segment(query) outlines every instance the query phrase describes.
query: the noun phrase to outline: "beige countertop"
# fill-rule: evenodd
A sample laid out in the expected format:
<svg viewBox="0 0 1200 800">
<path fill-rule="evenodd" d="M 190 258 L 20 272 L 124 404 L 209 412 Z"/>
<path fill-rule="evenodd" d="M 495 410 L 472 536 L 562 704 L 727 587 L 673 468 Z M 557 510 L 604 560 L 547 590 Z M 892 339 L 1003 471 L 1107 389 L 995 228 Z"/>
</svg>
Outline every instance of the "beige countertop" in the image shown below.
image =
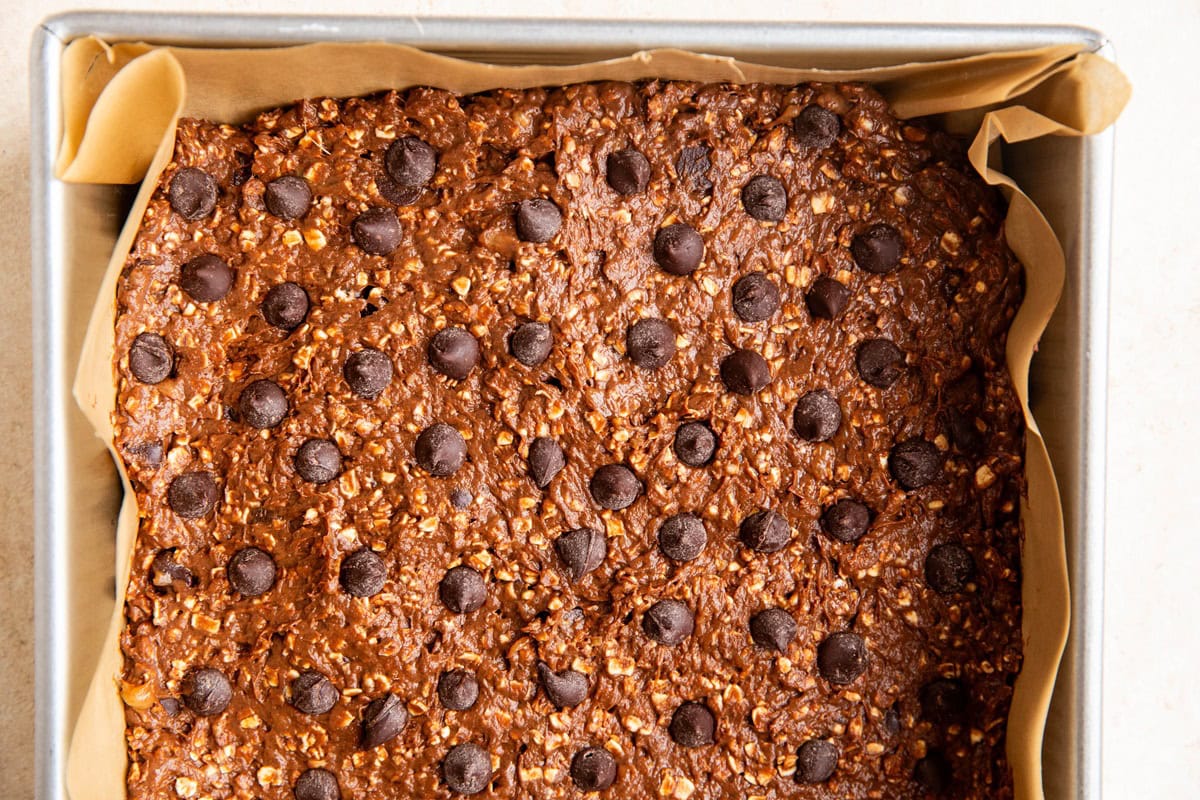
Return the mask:
<svg viewBox="0 0 1200 800">
<path fill-rule="evenodd" d="M 666 0 L 654 5 L 635 0 L 537 0 L 500 4 L 471 0 L 346 0 L 337 6 L 347 14 L 636 17 L 720 19 L 737 12 L 746 19 L 801 20 L 1073 23 L 1101 29 L 1113 39 L 1120 62 L 1134 84 L 1134 97 L 1118 127 L 1110 351 L 1104 724 L 1104 789 L 1107 797 L 1195 797 L 1200 780 L 1200 696 L 1192 676 L 1200 656 L 1200 628 L 1190 616 L 1200 603 L 1200 540 L 1194 525 L 1200 514 L 1200 493 L 1193 484 L 1193 455 L 1200 451 L 1200 422 L 1195 411 L 1200 380 L 1200 272 L 1194 235 L 1200 214 L 1200 112 L 1195 84 L 1200 36 L 1200 4 L 1193 0 L 1146 0 L 1137 4 L 1110 0 L 1022 0 L 979 7 L 956 0 L 928 0 L 907 4 L 870 0 L 841 4 L 831 0 L 768 0 L 732 5 L 722 0 Z M 323 13 L 330 4 L 306 0 L 94 3 L 83 0 L 0 0 L 4 41 L 0 56 L 0 173 L 0 250 L 9 276 L 0 297 L 0 383 L 9 388 L 0 412 L 0 498 L 9 523 L 0 530 L 3 575 L 0 591 L 0 789 L 6 798 L 31 797 L 33 768 L 32 693 L 33 680 L 31 313 L 29 258 L 29 41 L 41 16 L 86 6 L 245 12 Z"/>
</svg>

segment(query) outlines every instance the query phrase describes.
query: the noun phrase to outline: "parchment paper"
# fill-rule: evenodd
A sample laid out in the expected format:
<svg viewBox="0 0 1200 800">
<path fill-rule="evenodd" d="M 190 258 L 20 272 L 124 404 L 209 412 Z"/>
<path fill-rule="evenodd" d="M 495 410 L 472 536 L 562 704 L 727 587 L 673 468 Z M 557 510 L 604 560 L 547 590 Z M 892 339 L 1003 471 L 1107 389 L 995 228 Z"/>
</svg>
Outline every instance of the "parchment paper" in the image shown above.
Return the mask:
<svg viewBox="0 0 1200 800">
<path fill-rule="evenodd" d="M 1064 277 L 1064 254 L 1049 225 L 1030 199 L 997 168 L 996 139 L 1014 142 L 1050 135 L 1081 136 L 1099 131 L 1114 121 L 1129 97 L 1129 84 L 1113 64 L 1073 45 L 858 71 L 819 71 L 760 65 L 673 50 L 644 51 L 621 59 L 571 66 L 494 66 L 453 59 L 388 44 L 323 44 L 260 50 L 156 48 L 143 44 L 108 45 L 92 37 L 74 41 L 63 54 L 64 127 L 56 172 L 66 182 L 143 183 L 107 269 L 86 338 L 74 389 L 76 398 L 100 437 L 112 448 L 114 305 L 116 282 L 158 176 L 172 155 L 176 120 L 183 115 L 239 124 L 264 110 L 312 96 L 348 96 L 421 84 L 467 93 L 502 87 L 517 88 L 596 80 L 681 79 L 707 81 L 795 83 L 810 80 L 866 80 L 882 90 L 900 117 L 935 115 L 952 131 L 975 135 L 969 158 L 985 180 L 999 187 L 1008 199 L 1007 240 L 1025 268 L 1027 294 L 1008 335 L 1008 364 L 1025 412 L 1028 495 L 1022 507 L 1025 535 L 1022 559 L 1024 666 L 1017 681 L 1008 724 L 1007 746 L 1019 800 L 1042 800 L 1041 757 L 1044 722 L 1069 625 L 1069 601 L 1061 504 L 1046 448 L 1027 406 L 1028 369 L 1038 340 L 1058 300 Z M 119 683 L 123 600 L 137 524 L 136 500 L 122 468 L 125 496 L 118 525 L 116 573 L 118 592 L 105 645 L 76 725 L 69 754 L 67 782 L 71 800 L 109 800 L 125 797 L 125 723 Z"/>
</svg>

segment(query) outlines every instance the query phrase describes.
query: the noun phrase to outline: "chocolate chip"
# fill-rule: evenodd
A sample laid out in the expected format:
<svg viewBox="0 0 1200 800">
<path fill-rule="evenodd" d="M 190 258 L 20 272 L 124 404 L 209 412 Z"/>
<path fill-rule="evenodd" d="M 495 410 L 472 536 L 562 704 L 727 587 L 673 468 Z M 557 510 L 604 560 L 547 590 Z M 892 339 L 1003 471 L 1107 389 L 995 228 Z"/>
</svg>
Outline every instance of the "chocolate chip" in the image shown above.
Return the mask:
<svg viewBox="0 0 1200 800">
<path fill-rule="evenodd" d="M 968 699 L 967 691 L 960 681 L 949 679 L 935 679 L 921 688 L 919 695 L 923 718 L 936 723 L 950 724 L 962 721 L 966 714 Z"/>
<path fill-rule="evenodd" d="M 229 582 L 233 589 L 247 597 L 254 597 L 264 594 L 272 588 L 276 579 L 276 566 L 272 556 L 257 547 L 247 547 L 234 554 L 227 563 L 227 574 Z"/>
<path fill-rule="evenodd" d="M 752 272 L 738 280 L 732 287 L 732 307 L 739 318 L 746 322 L 759 322 L 769 319 L 778 310 L 780 303 L 780 292 L 776 285 L 763 272 Z"/>
<path fill-rule="evenodd" d="M 182 708 L 181 704 L 177 699 L 170 697 L 164 697 L 159 700 L 159 704 L 165 714 L 171 717 L 176 716 Z"/>
<path fill-rule="evenodd" d="M 515 222 L 517 235 L 523 241 L 541 243 L 549 242 L 560 229 L 562 222 L 562 213 L 556 204 L 546 198 L 535 198 L 519 202 L 516 212 Z"/>
<path fill-rule="evenodd" d="M 749 549 L 763 553 L 773 553 L 783 549 L 791 538 L 791 530 L 786 520 L 777 512 L 767 509 L 763 509 L 743 519 L 739 527 L 740 541 Z"/>
<path fill-rule="evenodd" d="M 677 429 L 673 444 L 673 448 L 677 457 L 683 464 L 697 468 L 706 466 L 712 462 L 719 444 L 717 437 L 707 422 L 699 421 L 691 421 L 683 424 Z"/>
<path fill-rule="evenodd" d="M 212 176 L 200 169 L 189 167 L 178 171 L 172 179 L 168 192 L 169 204 L 175 212 L 189 220 L 198 220 L 211 214 L 215 208 L 218 196 L 218 185 Z"/>
<path fill-rule="evenodd" d="M 313 195 L 309 184 L 304 178 L 296 176 L 284 176 L 271 181 L 266 185 L 263 196 L 264 202 L 268 211 L 275 216 L 287 220 L 295 220 L 304 216 L 312 205 Z"/>
<path fill-rule="evenodd" d="M 669 733 L 673 741 L 680 746 L 692 748 L 710 745 L 715 742 L 715 717 L 707 706 L 699 702 L 687 701 L 679 706 L 674 713 L 669 726 Z"/>
<path fill-rule="evenodd" d="M 963 590 L 975 574 L 975 565 L 972 557 L 968 550 L 958 543 L 951 542 L 937 545 L 931 549 L 925 561 L 924 570 L 926 583 L 938 593 L 944 595 L 954 594 Z"/>
<path fill-rule="evenodd" d="M 934 443 L 921 439 L 910 439 L 894 445 L 889 455 L 888 465 L 891 475 L 904 489 L 913 490 L 926 486 L 938 480 L 942 474 L 943 456 Z"/>
<path fill-rule="evenodd" d="M 818 105 L 809 105 L 802 110 L 793 121 L 793 127 L 799 146 L 806 148 L 825 148 L 833 144 L 841 130 L 841 123 L 836 114 Z"/>
<path fill-rule="evenodd" d="M 324 714 L 331 710 L 340 698 L 340 692 L 326 676 L 316 670 L 305 670 L 291 683 L 291 705 L 304 714 L 315 715 Z"/>
<path fill-rule="evenodd" d="M 975 417 L 954 408 L 948 408 L 943 413 L 943 419 L 951 442 L 960 452 L 968 454 L 978 453 L 983 444 L 983 438 L 975 423 Z"/>
<path fill-rule="evenodd" d="M 194 713 L 201 716 L 214 716 L 227 709 L 232 697 L 232 687 L 228 678 L 219 670 L 211 668 L 198 668 L 189 672 L 181 683 L 181 693 L 184 704 Z"/>
<path fill-rule="evenodd" d="M 864 640 L 858 634 L 848 631 L 840 631 L 829 634 L 819 646 L 817 653 L 817 664 L 820 675 L 830 683 L 842 685 L 851 683 L 865 671 L 867 664 L 867 652 Z"/>
<path fill-rule="evenodd" d="M 444 477 L 454 474 L 465 462 L 467 454 L 466 445 L 462 436 L 456 429 L 445 423 L 436 423 L 423 431 L 417 438 L 414 449 L 416 462 L 420 467 L 436 477 Z"/>
<path fill-rule="evenodd" d="M 565 568 L 571 580 L 578 580 L 586 574 L 598 568 L 607 556 L 607 541 L 605 535 L 597 529 L 585 527 L 569 531 L 556 538 L 554 542 L 554 549 Z"/>
<path fill-rule="evenodd" d="M 396 140 L 391 144 L 386 152 L 384 162 L 388 176 L 398 185 L 404 187 L 419 187 L 427 185 L 435 173 L 438 159 L 438 155 L 434 148 L 419 138 L 412 136 L 407 136 Z"/>
<path fill-rule="evenodd" d="M 635 149 L 625 149 L 608 154 L 606 161 L 606 179 L 610 187 L 619 194 L 625 196 L 642 192 L 647 187 L 651 173 L 651 167 L 645 156 Z"/>
<path fill-rule="evenodd" d="M 786 214 L 788 198 L 784 185 L 776 178 L 766 175 L 760 175 L 752 178 L 742 189 L 741 197 L 744 208 L 750 216 L 760 221 L 777 222 L 782 220 Z"/>
<path fill-rule="evenodd" d="M 653 246 L 653 253 L 656 263 L 669 274 L 680 276 L 688 275 L 697 269 L 703 257 L 705 248 L 702 237 L 694 228 L 682 223 L 675 223 L 662 228 L 656 234 Z"/>
<path fill-rule="evenodd" d="M 559 709 L 577 706 L 587 698 L 589 684 L 586 676 L 578 671 L 568 669 L 555 673 L 546 663 L 538 661 L 537 672 L 542 688 L 550 702 Z"/>
<path fill-rule="evenodd" d="M 252 168 L 254 161 L 253 155 L 246 152 L 238 151 L 234 153 L 237 165 L 230 178 L 230 184 L 236 187 L 242 185 L 252 176 Z"/>
<path fill-rule="evenodd" d="M 850 290 L 837 280 L 824 276 L 820 276 L 813 281 L 806 295 L 806 304 L 811 315 L 815 318 L 831 320 L 837 317 L 846 306 L 850 298 Z"/>
<path fill-rule="evenodd" d="M 351 233 L 354 243 L 365 252 L 372 255 L 385 256 L 391 254 L 401 243 L 403 234 L 399 220 L 394 210 L 382 207 L 376 207 L 367 210 L 354 219 L 351 225 Z"/>
<path fill-rule="evenodd" d="M 215 478 L 210 473 L 197 471 L 182 474 L 173 479 L 169 486 L 167 498 L 169 507 L 179 516 L 188 519 L 194 519 L 206 516 L 216 505 L 219 499 L 219 492 Z"/>
<path fill-rule="evenodd" d="M 179 286 L 194 302 L 207 303 L 218 301 L 227 295 L 231 288 L 234 280 L 233 272 L 225 262 L 214 254 L 202 254 L 186 262 L 181 269 Z"/>
<path fill-rule="evenodd" d="M 290 281 L 273 286 L 267 293 L 261 305 L 262 314 L 270 325 L 288 331 L 293 330 L 303 323 L 307 315 L 310 304 L 306 291 L 298 284 Z"/>
<path fill-rule="evenodd" d="M 398 206 L 406 206 L 416 203 L 421 197 L 424 191 L 424 186 L 402 186 L 393 181 L 386 171 L 380 171 L 375 176 L 376 188 L 382 198 Z"/>
<path fill-rule="evenodd" d="M 928 792 L 935 794 L 939 794 L 946 791 L 950 786 L 952 779 L 951 769 L 944 756 L 936 750 L 930 752 L 926 757 L 918 761 L 914 768 L 913 777 L 918 784 Z"/>
<path fill-rule="evenodd" d="M 905 355 L 893 342 L 887 339 L 867 339 L 857 348 L 856 365 L 861 378 L 869 384 L 878 388 L 888 388 L 900 377 Z"/>
<path fill-rule="evenodd" d="M 837 747 L 831 741 L 820 739 L 809 739 L 798 748 L 796 766 L 796 780 L 803 783 L 821 783 L 830 779 L 836 770 L 839 754 Z"/>
<path fill-rule="evenodd" d="M 678 645 L 694 632 L 694 618 L 690 609 L 683 603 L 677 600 L 667 599 L 655 603 L 643 614 L 642 629 L 647 636 L 658 643 L 670 646 Z"/>
<path fill-rule="evenodd" d="M 784 653 L 791 641 L 795 638 L 797 631 L 797 624 L 791 615 L 782 608 L 772 607 L 756 613 L 749 619 L 749 627 L 752 639 L 758 646 Z"/>
<path fill-rule="evenodd" d="M 330 771 L 319 768 L 313 768 L 307 770 L 300 775 L 293 787 L 294 800 L 340 800 L 341 796 L 336 777 Z"/>
<path fill-rule="evenodd" d="M 882 720 L 882 726 L 885 732 L 890 736 L 895 736 L 901 731 L 901 725 L 900 716 L 895 707 L 887 709 Z"/>
<path fill-rule="evenodd" d="M 135 338 L 129 349 L 129 367 L 133 375 L 138 381 L 148 384 L 157 384 L 169 377 L 174 370 L 174 355 L 171 346 L 161 335 L 154 333 L 142 333 Z"/>
<path fill-rule="evenodd" d="M 152 561 L 149 572 L 150 583 L 155 589 L 164 592 L 169 589 L 176 591 L 195 586 L 197 582 L 193 573 L 185 566 L 176 562 L 176 548 L 168 548 L 158 552 Z"/>
<path fill-rule="evenodd" d="M 477 745 L 468 742 L 456 745 L 449 750 L 441 765 L 443 779 L 452 793 L 464 794 L 474 794 L 484 791 L 491 781 L 492 775 L 491 761 L 487 752 Z"/>
<path fill-rule="evenodd" d="M 342 456 L 335 442 L 327 439 L 309 439 L 303 443 L 294 456 L 294 468 L 301 478 L 311 483 L 322 484 L 333 480 L 339 476 L 342 470 Z"/>
<path fill-rule="evenodd" d="M 409 716 L 403 702 L 395 694 L 389 694 L 371 701 L 364 709 L 362 717 L 362 745 L 364 749 L 371 749 L 386 743 L 397 737 L 407 724 Z"/>
<path fill-rule="evenodd" d="M 475 611 L 483 605 L 487 595 L 485 583 L 481 575 L 473 569 L 464 565 L 459 565 L 447 571 L 439 585 L 439 597 L 447 609 L 456 614 L 465 614 Z"/>
<path fill-rule="evenodd" d="M 127 453 L 140 461 L 142 465 L 148 468 L 157 468 L 162 465 L 163 449 L 161 442 L 153 441 L 148 441 L 131 445 L 127 447 Z"/>
<path fill-rule="evenodd" d="M 283 389 L 268 379 L 260 379 L 252 382 L 243 389 L 238 399 L 238 411 L 242 421 L 251 426 L 260 429 L 272 428 L 281 423 L 288 411 L 288 401 Z"/>
<path fill-rule="evenodd" d="M 462 488 L 455 488 L 450 495 L 450 501 L 455 508 L 464 509 L 470 506 L 474 499 L 471 492 Z"/>
<path fill-rule="evenodd" d="M 621 510 L 631 505 L 643 491 L 643 484 L 629 468 L 621 464 L 608 464 L 597 469 L 589 483 L 590 493 L 597 504 L 604 508 L 612 510 Z"/>
<path fill-rule="evenodd" d="M 852 499 L 842 499 L 827 508 L 821 516 L 821 526 L 832 538 L 845 543 L 854 543 L 865 534 L 870 524 L 871 516 L 869 508 L 860 501 Z"/>
<path fill-rule="evenodd" d="M 707 174 L 712 166 L 709 157 L 711 150 L 707 145 L 698 145 L 689 147 L 681 148 L 675 164 L 677 176 L 686 189 L 699 192 L 706 195 L 711 193 L 713 185 Z"/>
<path fill-rule="evenodd" d="M 811 442 L 824 442 L 834 436 L 839 429 L 842 419 L 842 413 L 837 401 L 827 390 L 819 389 L 807 393 L 799 399 L 793 413 L 793 429 L 799 438 Z"/>
<path fill-rule="evenodd" d="M 532 367 L 540 365 L 549 357 L 553 344 L 553 337 L 549 326 L 539 322 L 528 322 L 520 325 L 513 331 L 509 341 L 510 352 L 517 361 L 526 366 Z"/>
<path fill-rule="evenodd" d="M 676 354 L 675 332 L 666 321 L 658 318 L 646 318 L 638 321 L 629 327 L 626 338 L 626 349 L 628 355 L 636 366 L 649 370 L 656 370 L 667 364 Z"/>
<path fill-rule="evenodd" d="M 853 259 L 861 269 L 876 274 L 886 274 L 894 271 L 899 267 L 903 248 L 903 241 L 899 232 L 894 228 L 885 224 L 876 224 L 854 237 L 850 247 Z"/>
<path fill-rule="evenodd" d="M 572 759 L 570 767 L 570 775 L 577 788 L 584 792 L 602 791 L 612 786 L 616 779 L 617 765 L 612 755 L 602 747 L 587 747 L 576 752 Z"/>
<path fill-rule="evenodd" d="M 720 364 L 720 377 L 728 390 L 741 395 L 752 395 L 771 383 L 772 379 L 769 366 L 765 359 L 759 353 L 746 349 L 739 349 L 724 358 Z"/>
<path fill-rule="evenodd" d="M 464 380 L 477 365 L 480 357 L 479 344 L 473 335 L 462 327 L 449 327 L 440 331 L 432 337 L 427 349 L 427 354 L 430 365 L 437 371 L 455 380 Z"/>
<path fill-rule="evenodd" d="M 371 597 L 383 590 L 387 576 L 387 566 L 382 557 L 369 548 L 362 548 L 344 557 L 339 570 L 339 582 L 343 590 L 348 594 L 355 597 Z"/>
<path fill-rule="evenodd" d="M 537 437 L 531 442 L 528 453 L 528 473 L 535 486 L 541 489 L 545 489 L 551 481 L 566 465 L 565 456 L 560 445 L 552 439 L 545 437 Z"/>
<path fill-rule="evenodd" d="M 663 555 L 676 562 L 686 562 L 697 558 L 707 545 L 707 533 L 703 522 L 698 516 L 685 512 L 670 517 L 660 526 L 657 537 L 659 548 Z"/>
<path fill-rule="evenodd" d="M 475 677 L 472 673 L 462 669 L 454 669 L 443 673 L 439 678 L 437 686 L 437 694 L 442 705 L 447 709 L 459 711 L 467 710 L 474 706 L 478 699 L 479 691 L 479 686 Z"/>
<path fill-rule="evenodd" d="M 367 399 L 374 399 L 388 386 L 392 378 L 393 368 L 391 360 L 378 349 L 365 348 L 352 354 L 345 363 L 343 370 L 343 376 L 354 394 Z"/>
</svg>

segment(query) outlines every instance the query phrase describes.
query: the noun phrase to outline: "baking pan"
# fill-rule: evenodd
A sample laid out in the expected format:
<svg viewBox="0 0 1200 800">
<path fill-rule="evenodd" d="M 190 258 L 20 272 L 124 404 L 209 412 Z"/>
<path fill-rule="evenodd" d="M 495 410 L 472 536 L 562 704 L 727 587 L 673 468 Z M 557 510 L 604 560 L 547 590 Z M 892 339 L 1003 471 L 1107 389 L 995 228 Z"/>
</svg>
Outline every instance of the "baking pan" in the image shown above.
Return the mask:
<svg viewBox="0 0 1200 800">
<path fill-rule="evenodd" d="M 320 41 L 387 40 L 454 56 L 493 62 L 559 64 L 615 56 L 650 47 L 677 47 L 791 66 L 857 68 L 1062 44 L 1079 44 L 1111 59 L 1113 50 L 1102 34 L 1078 27 L 706 23 L 73 13 L 48 19 L 35 31 L 32 54 L 32 251 L 34 322 L 36 653 L 36 798 L 62 800 L 66 745 L 105 631 L 114 593 L 113 538 L 121 489 L 110 455 L 76 407 L 70 391 L 83 334 L 101 276 L 133 196 L 131 187 L 67 185 L 52 178 L 60 125 L 59 62 L 63 47 L 74 38 L 93 34 L 110 41 L 137 40 L 160 44 L 249 47 Z M 1050 712 L 1044 750 L 1046 795 L 1053 800 L 1100 798 L 1104 500 L 1108 287 L 1113 135 L 1112 131 L 1086 138 L 1047 138 L 1002 149 L 1003 165 L 1046 214 L 1064 246 L 1067 263 L 1065 292 L 1031 367 L 1031 403 L 1054 462 L 1063 500 L 1072 595 L 1072 629 Z"/>
</svg>

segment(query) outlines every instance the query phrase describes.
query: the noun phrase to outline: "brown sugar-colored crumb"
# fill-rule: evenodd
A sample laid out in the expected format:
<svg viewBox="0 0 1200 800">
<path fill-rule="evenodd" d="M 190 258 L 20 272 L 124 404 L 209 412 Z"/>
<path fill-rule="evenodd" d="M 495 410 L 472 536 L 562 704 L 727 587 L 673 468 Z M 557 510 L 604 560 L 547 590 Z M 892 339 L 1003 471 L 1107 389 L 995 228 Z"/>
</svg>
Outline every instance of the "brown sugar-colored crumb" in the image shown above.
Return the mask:
<svg viewBox="0 0 1200 800">
<path fill-rule="evenodd" d="M 739 86 L 649 81 L 470 95 L 421 88 L 364 99 L 305 101 L 239 128 L 185 119 L 127 262 L 117 296 L 115 436 L 141 511 L 122 637 L 130 798 L 297 799 L 438 798 L 477 792 L 504 798 L 788 798 L 1010 798 L 1013 790 L 1004 748 L 1008 706 L 1021 659 L 1019 573 L 1023 422 L 1004 359 L 1006 333 L 1022 295 L 1021 269 L 1003 241 L 1001 200 L 972 172 L 958 143 L 926 126 L 895 119 L 880 96 L 864 85 Z"/>
</svg>

